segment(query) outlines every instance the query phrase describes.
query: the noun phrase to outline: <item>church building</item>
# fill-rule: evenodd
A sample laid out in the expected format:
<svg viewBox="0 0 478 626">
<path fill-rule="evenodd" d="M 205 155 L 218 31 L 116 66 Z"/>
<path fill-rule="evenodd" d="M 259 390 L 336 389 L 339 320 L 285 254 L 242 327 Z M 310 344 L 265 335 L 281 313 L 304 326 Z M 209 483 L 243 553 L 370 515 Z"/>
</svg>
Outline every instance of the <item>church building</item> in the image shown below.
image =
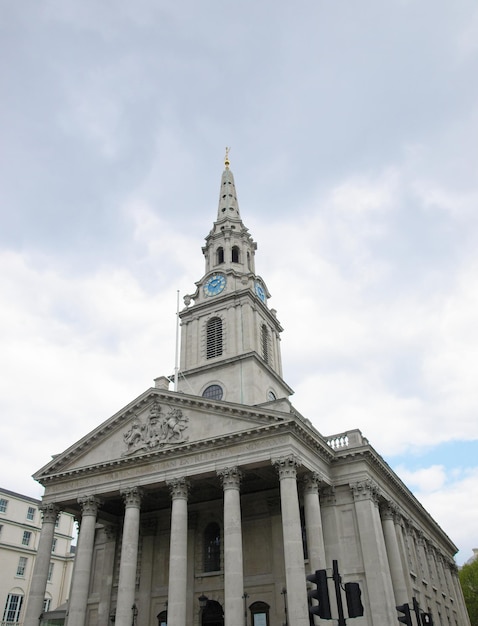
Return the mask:
<svg viewBox="0 0 478 626">
<path fill-rule="evenodd" d="M 270 294 L 265 280 L 255 271 L 257 245 L 241 219 L 233 175 L 227 154 L 220 189 L 217 217 L 203 247 L 206 269 L 181 309 L 181 351 L 172 391 L 168 377 L 159 377 L 149 389 L 64 452 L 56 456 L 33 476 L 46 488 L 42 502 L 43 524 L 24 626 L 37 626 L 44 600 L 56 517 L 61 510 L 75 515 L 79 521 L 79 537 L 67 613 L 67 626 L 306 626 L 333 623 L 310 613 L 307 575 L 325 569 L 333 622 L 342 608 L 347 623 L 359 626 L 388 626 L 398 623 L 397 605 L 407 604 L 431 615 L 435 626 L 470 626 L 453 558 L 457 548 L 358 429 L 325 436 L 289 402 L 292 390 L 283 378 L 280 345 L 282 328 L 275 310 L 268 305 Z M 351 618 L 344 589 L 351 582 L 360 586 L 363 615 Z M 340 572 L 339 603 L 332 577 L 335 568 Z"/>
</svg>

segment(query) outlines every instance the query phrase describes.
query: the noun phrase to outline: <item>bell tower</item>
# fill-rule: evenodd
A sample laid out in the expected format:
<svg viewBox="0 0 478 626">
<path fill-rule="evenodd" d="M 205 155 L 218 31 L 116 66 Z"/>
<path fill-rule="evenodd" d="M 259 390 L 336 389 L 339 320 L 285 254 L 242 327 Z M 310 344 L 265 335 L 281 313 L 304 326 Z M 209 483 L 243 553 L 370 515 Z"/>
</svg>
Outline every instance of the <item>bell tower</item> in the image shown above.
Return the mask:
<svg viewBox="0 0 478 626">
<path fill-rule="evenodd" d="M 280 348 L 280 334 L 282 330 L 274 309 L 269 309 L 267 302 L 270 294 L 263 279 L 255 273 L 255 254 L 257 246 L 241 219 L 233 174 L 230 168 L 228 149 L 226 149 L 225 166 L 221 179 L 217 217 L 202 249 L 205 259 L 205 274 L 196 284 L 196 292 L 184 297 L 185 308 L 179 314 L 181 322 L 181 346 L 178 391 L 215 399 L 251 405 L 259 404 L 290 396 L 294 391 L 283 381 Z"/>
</svg>

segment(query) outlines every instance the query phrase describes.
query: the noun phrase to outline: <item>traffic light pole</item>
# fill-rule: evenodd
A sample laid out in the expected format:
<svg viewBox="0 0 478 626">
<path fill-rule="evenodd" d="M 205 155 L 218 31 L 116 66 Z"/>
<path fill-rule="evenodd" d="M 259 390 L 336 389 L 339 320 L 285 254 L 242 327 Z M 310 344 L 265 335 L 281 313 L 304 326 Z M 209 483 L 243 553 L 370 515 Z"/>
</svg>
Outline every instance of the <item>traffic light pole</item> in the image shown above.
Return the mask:
<svg viewBox="0 0 478 626">
<path fill-rule="evenodd" d="M 344 614 L 341 591 L 340 585 L 341 583 L 341 578 L 338 569 L 338 561 L 333 559 L 333 573 L 332 577 L 334 581 L 338 612 L 338 626 L 346 626 L 346 622 Z"/>
</svg>

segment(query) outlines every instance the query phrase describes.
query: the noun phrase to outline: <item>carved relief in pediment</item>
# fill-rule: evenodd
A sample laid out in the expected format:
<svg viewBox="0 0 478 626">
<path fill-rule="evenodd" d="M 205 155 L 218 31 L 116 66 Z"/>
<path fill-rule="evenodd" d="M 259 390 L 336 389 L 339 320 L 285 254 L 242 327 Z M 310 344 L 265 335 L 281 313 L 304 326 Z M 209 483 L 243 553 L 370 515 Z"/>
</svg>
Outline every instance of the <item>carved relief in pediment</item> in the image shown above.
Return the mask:
<svg viewBox="0 0 478 626">
<path fill-rule="evenodd" d="M 142 421 L 137 417 L 134 418 L 130 428 L 123 434 L 123 438 L 126 448 L 122 455 L 124 456 L 143 451 L 152 450 L 170 444 L 175 444 L 184 442 L 188 440 L 185 431 L 188 427 L 189 418 L 183 414 L 181 409 L 170 407 L 167 413 L 163 415 L 161 406 L 156 402 L 150 408 L 149 416 L 146 421 Z"/>
</svg>

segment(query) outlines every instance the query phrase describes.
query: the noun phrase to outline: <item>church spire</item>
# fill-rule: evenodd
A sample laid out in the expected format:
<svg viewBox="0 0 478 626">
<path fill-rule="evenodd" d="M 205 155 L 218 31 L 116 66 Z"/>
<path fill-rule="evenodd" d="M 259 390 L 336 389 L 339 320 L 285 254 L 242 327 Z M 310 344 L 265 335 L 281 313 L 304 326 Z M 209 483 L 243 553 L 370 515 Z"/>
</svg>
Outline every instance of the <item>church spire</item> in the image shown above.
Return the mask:
<svg viewBox="0 0 478 626">
<path fill-rule="evenodd" d="M 252 405 L 289 397 L 294 391 L 283 381 L 280 348 L 280 334 L 282 330 L 274 309 L 268 307 L 269 294 L 265 281 L 255 273 L 255 254 L 257 246 L 240 217 L 233 175 L 230 169 L 229 151 L 226 147 L 219 202 L 218 215 L 202 249 L 205 259 L 205 273 L 197 283 L 195 292 L 184 297 L 185 308 L 178 314 L 181 320 L 181 349 L 178 391 L 215 399 Z"/>
<path fill-rule="evenodd" d="M 240 221 L 240 216 L 234 179 L 232 172 L 229 168 L 230 164 L 229 157 L 230 148 L 226 147 L 226 153 L 224 161 L 225 168 L 222 175 L 219 199 L 217 222 L 223 222 L 226 220 Z"/>
</svg>

